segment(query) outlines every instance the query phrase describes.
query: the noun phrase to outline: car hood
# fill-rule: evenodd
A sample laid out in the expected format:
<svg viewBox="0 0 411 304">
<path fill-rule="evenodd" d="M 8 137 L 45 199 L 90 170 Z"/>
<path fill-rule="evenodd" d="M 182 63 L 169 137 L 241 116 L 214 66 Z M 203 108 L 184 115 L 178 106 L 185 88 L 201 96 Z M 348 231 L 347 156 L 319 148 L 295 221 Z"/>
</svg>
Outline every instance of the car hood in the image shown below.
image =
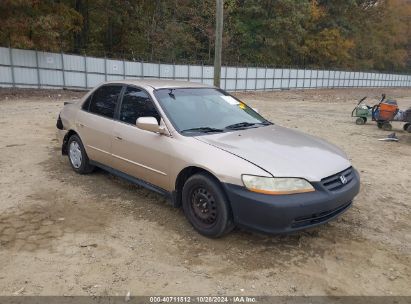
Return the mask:
<svg viewBox="0 0 411 304">
<path fill-rule="evenodd" d="M 195 137 L 196 139 L 224 150 L 248 161 L 254 164 L 277 177 L 299 177 L 304 178 L 310 181 L 319 181 L 324 178 L 342 171 L 351 165 L 344 152 L 337 147 L 319 138 L 302 133 L 298 131 L 275 125 L 270 125 L 264 127 L 252 128 L 223 133 L 209 134 Z"/>
</svg>

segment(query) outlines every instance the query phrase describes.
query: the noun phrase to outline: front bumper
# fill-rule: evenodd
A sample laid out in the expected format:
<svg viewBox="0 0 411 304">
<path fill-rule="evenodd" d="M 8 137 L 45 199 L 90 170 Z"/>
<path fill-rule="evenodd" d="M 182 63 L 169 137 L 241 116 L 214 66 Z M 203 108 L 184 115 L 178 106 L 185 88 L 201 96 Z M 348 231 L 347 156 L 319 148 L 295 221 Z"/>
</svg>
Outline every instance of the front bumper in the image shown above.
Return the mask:
<svg viewBox="0 0 411 304">
<path fill-rule="evenodd" d="M 360 180 L 358 172 L 353 168 L 351 168 L 351 177 L 348 183 L 337 189 L 329 191 L 323 182 L 312 183 L 316 190 L 315 192 L 287 195 L 269 195 L 252 192 L 241 186 L 230 184 L 224 184 L 225 189 L 231 204 L 233 214 L 235 223 L 240 226 L 267 233 L 285 233 L 316 226 L 327 222 L 335 218 L 344 212 L 351 206 L 353 198 L 359 193 L 360 185 Z"/>
</svg>

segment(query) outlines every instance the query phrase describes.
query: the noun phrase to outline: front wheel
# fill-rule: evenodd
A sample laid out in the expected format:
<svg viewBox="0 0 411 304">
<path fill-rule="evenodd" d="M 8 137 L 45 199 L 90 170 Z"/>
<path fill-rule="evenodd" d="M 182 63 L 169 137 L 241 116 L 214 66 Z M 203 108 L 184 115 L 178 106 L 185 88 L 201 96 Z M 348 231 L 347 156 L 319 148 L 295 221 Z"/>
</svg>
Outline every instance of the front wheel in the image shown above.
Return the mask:
<svg viewBox="0 0 411 304">
<path fill-rule="evenodd" d="M 69 139 L 68 144 L 67 142 L 68 148 L 68 155 L 69 161 L 74 171 L 80 174 L 84 174 L 92 172 L 95 166 L 90 165 L 89 160 L 81 140 L 78 135 L 72 135 Z"/>
<path fill-rule="evenodd" d="M 407 130 L 411 127 L 411 123 L 407 123 L 403 125 L 403 130 L 406 131 L 410 132 L 411 130 L 411 129 L 409 130 Z"/>
<path fill-rule="evenodd" d="M 184 185 L 182 193 L 182 204 L 184 212 L 188 220 L 195 229 L 201 234 L 208 237 L 218 238 L 230 232 L 234 227 L 229 203 L 219 183 L 211 177 L 202 173 L 191 176 Z"/>
<path fill-rule="evenodd" d="M 359 125 L 364 125 L 366 122 L 366 118 L 360 117 L 356 119 L 356 124 Z"/>
</svg>

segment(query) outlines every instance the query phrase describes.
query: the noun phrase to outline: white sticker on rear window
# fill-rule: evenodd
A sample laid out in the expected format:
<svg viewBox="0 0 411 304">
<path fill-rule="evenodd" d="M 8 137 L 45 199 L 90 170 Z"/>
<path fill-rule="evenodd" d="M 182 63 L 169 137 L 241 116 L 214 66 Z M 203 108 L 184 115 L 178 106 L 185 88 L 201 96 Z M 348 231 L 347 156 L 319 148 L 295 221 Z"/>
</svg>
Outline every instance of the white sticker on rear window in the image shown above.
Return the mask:
<svg viewBox="0 0 411 304">
<path fill-rule="evenodd" d="M 224 96 L 226 95 L 222 96 L 221 96 L 226 102 L 232 105 L 237 105 L 240 103 L 237 100 L 230 96 Z"/>
</svg>

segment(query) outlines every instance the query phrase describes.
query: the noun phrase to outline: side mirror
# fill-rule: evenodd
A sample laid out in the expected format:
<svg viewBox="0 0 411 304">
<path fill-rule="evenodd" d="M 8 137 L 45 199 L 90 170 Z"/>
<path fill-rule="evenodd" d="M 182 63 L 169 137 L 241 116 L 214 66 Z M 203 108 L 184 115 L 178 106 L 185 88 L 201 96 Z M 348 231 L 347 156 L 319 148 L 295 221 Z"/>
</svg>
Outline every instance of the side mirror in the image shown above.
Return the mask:
<svg viewBox="0 0 411 304">
<path fill-rule="evenodd" d="M 136 126 L 140 129 L 152 132 L 163 134 L 168 134 L 165 127 L 163 126 L 159 126 L 159 125 L 156 118 L 152 117 L 139 117 L 136 122 Z"/>
</svg>

